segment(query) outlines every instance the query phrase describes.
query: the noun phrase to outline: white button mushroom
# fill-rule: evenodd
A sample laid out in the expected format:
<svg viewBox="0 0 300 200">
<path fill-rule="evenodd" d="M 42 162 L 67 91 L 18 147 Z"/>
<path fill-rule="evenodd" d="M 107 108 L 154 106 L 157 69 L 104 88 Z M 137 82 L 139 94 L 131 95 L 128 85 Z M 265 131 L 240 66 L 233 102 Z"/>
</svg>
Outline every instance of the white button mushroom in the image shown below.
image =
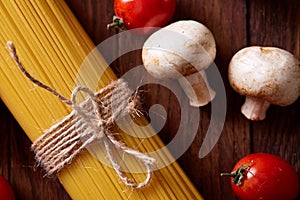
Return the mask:
<svg viewBox="0 0 300 200">
<path fill-rule="evenodd" d="M 181 86 L 189 98 L 191 106 L 202 106 L 208 104 L 215 96 L 215 92 L 210 88 L 203 70 L 207 68 L 214 60 L 216 53 L 216 47 L 214 38 L 209 29 L 200 23 L 192 20 L 186 20 L 182 21 L 179 21 L 169 25 L 153 33 L 146 41 L 143 46 L 142 55 L 143 63 L 147 71 L 153 76 L 160 79 L 169 78 L 178 78 Z"/>
<path fill-rule="evenodd" d="M 270 104 L 273 104 L 281 106 L 286 106 L 295 102 L 300 94 L 300 72 L 299 61 L 290 53 L 284 50 L 274 47 L 262 47 L 255 46 L 251 47 L 248 47 L 241 50 L 234 55 L 229 65 L 228 74 L 230 83 L 234 90 L 235 90 L 240 94 L 246 96 L 245 102 L 240 111 L 250 120 L 264 120 L 266 112 Z"/>
</svg>

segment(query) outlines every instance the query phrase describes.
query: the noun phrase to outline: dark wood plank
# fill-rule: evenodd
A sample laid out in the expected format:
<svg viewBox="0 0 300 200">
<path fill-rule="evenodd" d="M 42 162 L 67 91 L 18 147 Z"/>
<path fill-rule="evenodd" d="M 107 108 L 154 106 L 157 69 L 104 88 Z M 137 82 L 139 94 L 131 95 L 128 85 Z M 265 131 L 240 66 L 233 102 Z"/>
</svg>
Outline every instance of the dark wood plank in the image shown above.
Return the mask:
<svg viewBox="0 0 300 200">
<path fill-rule="evenodd" d="M 292 53 L 299 59 L 300 57 L 300 2 L 296 0 L 282 1 L 263 1 L 255 0 L 253 1 L 249 1 L 249 23 L 250 45 L 271 46 L 282 48 Z M 267 152 L 277 155 L 285 159 L 300 173 L 300 125 L 299 121 L 300 117 L 299 113 L 300 107 L 300 100 L 298 99 L 292 106 L 282 107 L 272 105 L 267 112 L 267 118 L 262 122 L 253 123 L 253 133 L 252 137 L 253 143 L 253 151 L 256 152 L 260 151 Z"/>
<path fill-rule="evenodd" d="M 235 52 L 242 47 L 247 45 L 246 1 L 221 1 L 215 0 L 213 1 L 179 1 L 178 11 L 176 15 L 176 19 L 194 19 L 203 23 L 211 30 L 215 37 L 217 46 L 217 57 L 215 61 L 223 79 L 227 97 L 227 116 L 225 125 L 220 139 L 211 153 L 203 159 L 198 158 L 199 149 L 202 143 L 208 127 L 211 122 L 209 114 L 211 107 L 207 106 L 200 108 L 201 114 L 200 128 L 197 136 L 194 142 L 179 162 L 204 197 L 208 199 L 233 199 L 235 198 L 231 190 L 228 179 L 219 177 L 220 172 L 225 171 L 230 171 L 237 159 L 250 152 L 250 133 L 249 122 L 242 117 L 239 113 L 239 108 L 236 106 L 242 99 L 232 91 L 227 78 L 227 70 L 229 61 Z"/>
<path fill-rule="evenodd" d="M 114 15 L 114 10 L 113 5 L 114 1 L 89 0 L 84 1 L 78 0 L 66 0 L 66 2 L 83 27 L 95 44 L 97 45 L 104 40 L 115 33 L 114 29 L 107 30 L 107 24 L 111 23 Z"/>
<path fill-rule="evenodd" d="M 33 152 L 30 149 L 31 143 L 29 139 L 17 123 L 13 117 L 4 105 L 2 101 L 0 101 L 1 114 L 0 119 L 1 119 L 0 128 L 4 132 L 1 132 L 1 149 L 0 153 L 1 163 L 1 173 L 4 177 L 8 179 L 12 186 L 15 194 L 16 199 L 49 199 L 50 195 L 52 199 L 60 199 L 65 200 L 70 199 L 69 195 L 65 191 L 56 177 L 50 178 L 44 177 L 44 173 L 38 168 L 33 167 L 35 164 Z"/>
<path fill-rule="evenodd" d="M 9 180 L 10 176 L 10 132 L 11 134 L 10 129 L 11 124 L 9 119 L 7 119 L 7 116 L 9 116 L 9 112 L 1 100 L 0 101 L 0 147 L 1 147 L 0 154 L 0 174 L 8 180 Z"/>
</svg>

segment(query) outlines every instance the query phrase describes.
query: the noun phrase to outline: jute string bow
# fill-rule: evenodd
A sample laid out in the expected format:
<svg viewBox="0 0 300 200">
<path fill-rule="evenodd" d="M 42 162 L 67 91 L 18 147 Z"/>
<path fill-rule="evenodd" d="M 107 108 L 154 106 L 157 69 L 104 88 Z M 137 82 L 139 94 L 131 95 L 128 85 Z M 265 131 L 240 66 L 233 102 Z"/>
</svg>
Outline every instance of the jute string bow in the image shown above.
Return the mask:
<svg viewBox="0 0 300 200">
<path fill-rule="evenodd" d="M 155 162 L 154 158 L 148 156 L 136 150 L 129 148 L 123 143 L 117 140 L 110 130 L 117 120 L 127 115 L 130 115 L 136 112 L 136 104 L 138 99 L 129 88 L 126 82 L 122 79 L 113 82 L 101 90 L 94 94 L 89 88 L 80 86 L 75 88 L 72 93 L 71 101 L 61 95 L 53 89 L 34 78 L 26 71 L 19 60 L 13 43 L 10 40 L 7 44 L 9 50 L 19 69 L 35 84 L 47 90 L 59 98 L 65 103 L 74 109 L 71 113 L 59 122 L 55 124 L 49 129 L 32 144 L 32 149 L 35 153 L 35 157 L 37 164 L 42 166 L 45 170 L 47 176 L 56 173 L 73 160 L 77 154 L 81 152 L 88 145 L 97 140 L 103 141 L 108 157 L 114 169 L 122 181 L 128 186 L 135 188 L 139 188 L 143 187 L 149 183 L 152 175 L 151 165 Z M 145 166 L 147 170 L 147 175 L 144 181 L 139 183 L 134 181 L 129 178 L 120 170 L 120 166 L 116 160 L 112 151 L 114 147 L 140 160 Z M 76 96 L 79 92 L 83 92 L 88 94 L 88 98 L 83 102 L 79 104 L 76 101 Z"/>
</svg>

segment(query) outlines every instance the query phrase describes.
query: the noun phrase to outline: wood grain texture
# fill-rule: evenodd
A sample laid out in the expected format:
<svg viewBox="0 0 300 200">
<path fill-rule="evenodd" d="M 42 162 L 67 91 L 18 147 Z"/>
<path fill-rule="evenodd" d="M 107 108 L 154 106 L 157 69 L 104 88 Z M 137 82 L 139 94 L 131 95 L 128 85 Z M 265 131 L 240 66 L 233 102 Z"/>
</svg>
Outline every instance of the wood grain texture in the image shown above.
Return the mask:
<svg viewBox="0 0 300 200">
<path fill-rule="evenodd" d="M 227 97 L 227 115 L 222 134 L 217 144 L 209 155 L 202 159 L 198 157 L 199 151 L 211 120 L 211 104 L 200 109 L 201 115 L 201 120 L 196 122 L 192 120 L 188 120 L 184 127 L 184 131 L 188 133 L 189 127 L 195 123 L 199 124 L 198 132 L 191 146 L 179 159 L 179 163 L 205 199 L 236 199 L 230 188 L 229 179 L 219 177 L 220 172 L 226 172 L 231 170 L 237 160 L 250 153 L 262 151 L 275 154 L 287 160 L 300 174 L 300 157 L 299 153 L 300 147 L 300 100 L 287 107 L 281 107 L 271 106 L 267 114 L 266 120 L 262 122 L 250 122 L 243 117 L 239 110 L 245 98 L 232 91 L 227 76 L 228 63 L 233 55 L 241 48 L 251 45 L 265 45 L 281 47 L 291 52 L 300 58 L 300 6 L 298 0 L 290 0 L 286 1 L 278 0 L 273 1 L 247 0 L 230 0 L 226 1 L 216 0 L 207 1 L 203 0 L 178 0 L 178 5 L 173 21 L 184 19 L 193 19 L 201 22 L 207 26 L 215 36 L 217 45 L 217 57 L 215 62 L 223 79 Z M 0 171 L 11 183 L 18 199 L 70 199 L 57 180 L 44 178 L 39 169 L 34 170 L 34 163 L 33 154 L 30 150 L 30 144 L 29 140 L 17 124 L 4 105 L 0 101 L 0 162 L 1 160 Z M 67 0 L 68 4 L 95 44 L 99 43 L 116 34 L 117 30 L 106 30 L 106 25 L 111 21 L 113 14 L 113 0 Z M 167 120 L 164 127 L 158 134 L 167 145 L 176 134 L 181 120 L 190 119 L 187 106 L 180 110 L 177 97 L 168 89 L 158 84 L 151 84 L 143 87 L 143 97 L 144 103 L 143 108 L 146 112 L 154 104 L 161 104 L 167 110 Z M 131 69 L 142 64 L 140 51 L 138 50 L 122 56 L 110 65 L 119 77 Z M 182 90 L 177 89 L 176 93 L 180 94 L 180 100 L 186 104 L 187 100 Z M 111 48 L 118 48 L 121 43 L 114 43 Z M 131 43 L 133 38 L 128 38 L 125 42 Z M 186 142 L 186 138 L 181 138 L 183 143 Z M 179 116 L 183 112 L 183 119 Z M 175 80 L 172 84 L 178 84 Z"/>
<path fill-rule="evenodd" d="M 0 120 L 1 118 L 0 127 L 1 130 L 0 135 L 0 145 L 1 149 L 0 154 L 0 173 L 12 184 L 16 199 L 22 199 L 26 200 L 35 199 L 59 199 L 66 200 L 70 198 L 56 178 L 45 178 L 43 172 L 35 169 L 35 165 L 34 156 L 30 149 L 31 142 L 4 105 L 2 101 L 0 101 Z"/>
<path fill-rule="evenodd" d="M 286 50 L 292 53 L 299 59 L 300 57 L 300 1 L 276 1 L 276 3 L 269 1 L 263 2 L 256 0 L 253 1 L 249 1 L 249 31 L 250 45 L 271 46 L 275 46 Z M 286 107 L 281 107 L 274 105 L 271 106 L 268 111 L 266 120 L 253 124 L 252 142 L 253 140 L 252 150 L 255 152 L 262 151 L 271 153 L 280 156 L 289 161 L 300 172 L 300 118 L 299 114 L 300 106 L 300 101 L 299 99 L 293 104 Z"/>
</svg>

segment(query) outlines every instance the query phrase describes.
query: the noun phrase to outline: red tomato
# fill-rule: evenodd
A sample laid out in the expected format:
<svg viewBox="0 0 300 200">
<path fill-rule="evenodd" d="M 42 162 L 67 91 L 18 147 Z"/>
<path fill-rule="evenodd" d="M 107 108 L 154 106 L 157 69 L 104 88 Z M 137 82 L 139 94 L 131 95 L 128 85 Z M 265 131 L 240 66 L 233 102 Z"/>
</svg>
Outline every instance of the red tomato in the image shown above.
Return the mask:
<svg viewBox="0 0 300 200">
<path fill-rule="evenodd" d="M 229 174 L 220 174 L 223 175 L 227 175 L 231 176 L 231 185 L 234 192 L 240 199 L 245 200 L 295 200 L 299 192 L 300 186 L 299 177 L 295 169 L 291 166 L 284 160 L 276 156 L 270 154 L 264 153 L 256 153 L 246 156 L 238 161 L 233 169 L 233 172 Z"/>
<path fill-rule="evenodd" d="M 14 198 L 14 194 L 12 189 L 10 185 L 6 180 L 4 177 L 0 176 L 0 199 L 3 200 L 12 200 L 16 199 Z"/>
<path fill-rule="evenodd" d="M 123 20 L 124 25 L 126 29 L 130 29 L 146 27 L 161 27 L 167 24 L 172 18 L 175 11 L 176 4 L 176 0 L 114 0 L 114 10 L 117 17 Z"/>
</svg>

